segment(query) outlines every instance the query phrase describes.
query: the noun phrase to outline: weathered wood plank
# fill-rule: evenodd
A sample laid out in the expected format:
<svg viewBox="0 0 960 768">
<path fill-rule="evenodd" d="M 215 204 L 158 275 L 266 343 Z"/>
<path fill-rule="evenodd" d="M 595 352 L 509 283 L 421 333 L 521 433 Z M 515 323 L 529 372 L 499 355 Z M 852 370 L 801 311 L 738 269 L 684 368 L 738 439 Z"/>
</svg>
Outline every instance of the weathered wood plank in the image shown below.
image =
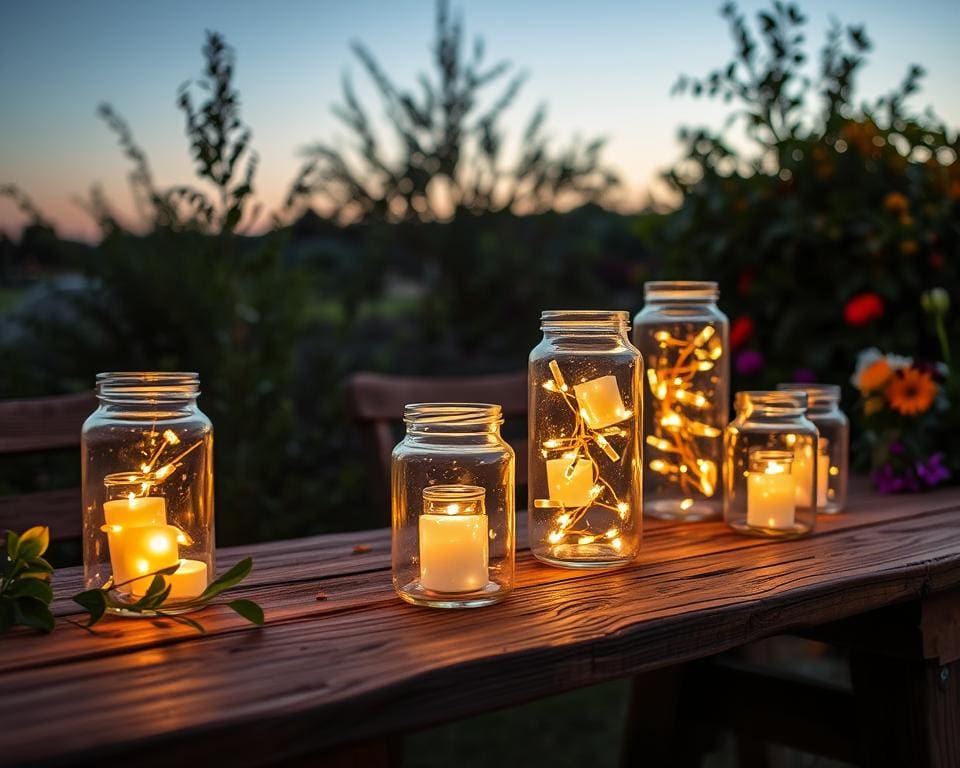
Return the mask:
<svg viewBox="0 0 960 768">
<path fill-rule="evenodd" d="M 709 527 L 691 526 L 676 530 L 675 559 L 647 560 L 615 572 L 570 575 L 523 559 L 521 586 L 508 603 L 479 612 L 448 612 L 411 608 L 393 598 L 384 570 L 328 579 L 330 602 L 303 608 L 307 581 L 284 588 L 261 586 L 271 624 L 258 630 L 235 624 L 209 636 L 172 641 L 170 633 L 157 631 L 147 647 L 131 648 L 112 638 L 82 638 L 88 644 L 104 643 L 98 656 L 58 660 L 3 672 L 0 683 L 21 694 L 0 704 L 0 718 L 11 727 L 0 733 L 0 763 L 14 763 L 33 754 L 58 765 L 87 756 L 136 754 L 145 766 L 181 758 L 215 757 L 219 737 L 229 736 L 241 764 L 256 764 L 266 739 L 275 760 L 408 727 L 415 727 L 707 655 L 783 631 L 850 616 L 960 584 L 960 496 L 940 497 L 941 512 L 908 503 L 906 516 L 866 526 L 829 521 L 819 535 L 801 541 L 744 546 L 680 558 L 679 553 Z M 40 640 L 23 635 L 4 639 L 4 657 Z M 144 622 L 112 622 L 119 633 L 150 633 Z M 339 610 L 334 588 L 338 578 L 351 579 Z M 67 631 L 55 643 L 79 641 Z M 45 712 L 38 721 L 26 713 Z"/>
<path fill-rule="evenodd" d="M 37 398 L 0 401 L 0 454 L 25 453 L 59 448 L 78 447 L 80 443 L 80 433 L 83 423 L 96 407 L 96 399 L 91 391 L 77 394 Z"/>
</svg>

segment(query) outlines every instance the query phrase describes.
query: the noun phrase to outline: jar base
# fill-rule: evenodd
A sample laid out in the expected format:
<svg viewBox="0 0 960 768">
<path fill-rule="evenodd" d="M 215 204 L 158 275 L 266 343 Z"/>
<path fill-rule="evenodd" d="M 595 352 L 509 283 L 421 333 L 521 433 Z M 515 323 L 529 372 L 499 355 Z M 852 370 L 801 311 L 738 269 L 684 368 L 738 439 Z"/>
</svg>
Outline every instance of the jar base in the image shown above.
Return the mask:
<svg viewBox="0 0 960 768">
<path fill-rule="evenodd" d="M 835 502 L 831 502 L 822 507 L 818 507 L 817 512 L 818 514 L 835 515 L 843 512 L 843 505 Z"/>
<path fill-rule="evenodd" d="M 197 611 L 204 606 L 197 605 L 195 606 L 179 607 L 173 605 L 159 609 L 163 615 L 153 610 L 131 610 L 121 607 L 108 607 L 106 612 L 112 615 L 125 618 L 163 618 L 163 616 L 173 616 L 185 614 Z"/>
<path fill-rule="evenodd" d="M 414 580 L 403 587 L 397 590 L 397 594 L 405 601 L 411 604 L 425 607 L 453 609 L 476 608 L 495 604 L 504 600 L 510 590 L 495 582 L 490 582 L 480 590 L 464 593 L 443 593 L 425 589 L 418 581 Z"/>
<path fill-rule="evenodd" d="M 621 567 L 631 564 L 635 559 L 635 555 L 628 556 L 618 552 L 611 546 L 593 543 L 591 544 L 562 544 L 540 551 L 533 550 L 534 556 L 540 561 L 553 566 L 575 569 L 605 569 Z"/>
<path fill-rule="evenodd" d="M 680 507 L 681 499 L 658 499 L 644 502 L 644 516 L 650 518 L 678 522 L 697 522 L 711 520 L 717 520 L 722 518 L 722 506 L 703 501 L 695 502 L 690 508 L 685 510 Z"/>
<path fill-rule="evenodd" d="M 796 523 L 792 526 L 788 528 L 763 528 L 750 525 L 744 522 L 738 523 L 727 523 L 731 528 L 739 533 L 765 539 L 793 539 L 805 537 L 813 532 L 813 526 L 800 523 Z"/>
</svg>

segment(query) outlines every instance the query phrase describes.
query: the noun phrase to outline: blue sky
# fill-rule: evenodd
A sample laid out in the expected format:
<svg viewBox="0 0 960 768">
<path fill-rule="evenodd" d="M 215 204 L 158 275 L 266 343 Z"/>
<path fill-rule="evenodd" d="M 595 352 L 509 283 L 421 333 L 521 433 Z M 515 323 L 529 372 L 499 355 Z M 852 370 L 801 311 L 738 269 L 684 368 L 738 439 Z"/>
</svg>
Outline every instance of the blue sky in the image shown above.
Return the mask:
<svg viewBox="0 0 960 768">
<path fill-rule="evenodd" d="M 192 178 L 181 118 L 174 104 L 178 85 L 199 73 L 204 30 L 222 31 L 238 53 L 237 83 L 243 98 L 243 117 L 254 128 L 254 143 L 261 158 L 258 195 L 268 207 L 278 204 L 299 163 L 298 149 L 315 140 L 345 135 L 328 108 L 338 100 L 341 75 L 348 70 L 371 106 L 376 103 L 348 46 L 353 39 L 365 42 L 396 81 L 406 84 L 428 66 L 435 5 L 427 0 L 328 0 L 271 2 L 248 0 L 141 2 L 110 0 L 5 2 L 0 8 L 0 183 L 15 182 L 31 194 L 65 234 L 90 237 L 95 231 L 71 199 L 99 181 L 120 210 L 131 208 L 125 178 L 127 166 L 113 138 L 95 115 L 96 104 L 108 100 L 130 123 L 162 185 Z M 549 133 L 558 138 L 603 135 L 610 139 L 606 158 L 625 178 L 622 205 L 638 207 L 650 193 L 661 195 L 654 178 L 677 157 L 676 129 L 683 123 L 721 124 L 725 113 L 722 104 L 668 95 L 678 73 L 702 74 L 728 60 L 732 48 L 716 2 L 681 0 L 669 3 L 616 1 L 485 0 L 456 6 L 464 13 L 468 37 L 484 36 L 489 61 L 508 58 L 531 75 L 507 123 L 519 128 L 541 100 L 549 104 Z M 860 97 L 874 97 L 898 82 L 909 63 L 918 61 L 930 72 L 915 107 L 930 105 L 953 127 L 960 126 L 960 55 L 954 35 L 960 27 L 960 3 L 937 0 L 911 3 L 818 0 L 801 5 L 809 18 L 808 37 L 818 48 L 831 13 L 844 22 L 865 22 L 875 47 L 861 82 Z M 15 232 L 22 221 L 10 203 L 0 200 L 0 230 Z M 745 2 L 740 6 L 751 15 L 767 3 Z"/>
</svg>

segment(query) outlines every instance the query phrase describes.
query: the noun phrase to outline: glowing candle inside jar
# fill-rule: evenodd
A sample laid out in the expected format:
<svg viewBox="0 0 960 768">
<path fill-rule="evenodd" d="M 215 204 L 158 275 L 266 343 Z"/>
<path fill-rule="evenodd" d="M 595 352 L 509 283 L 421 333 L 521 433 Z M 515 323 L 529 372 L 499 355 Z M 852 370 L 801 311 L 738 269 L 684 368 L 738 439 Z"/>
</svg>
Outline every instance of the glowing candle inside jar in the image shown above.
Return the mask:
<svg viewBox="0 0 960 768">
<path fill-rule="evenodd" d="M 187 599 L 198 597 L 208 586 L 207 565 L 202 561 L 187 559 L 181 559 L 178 569 L 172 574 L 164 577 L 171 590 L 168 599 L 174 600 Z"/>
<path fill-rule="evenodd" d="M 153 577 L 148 575 L 162 569 L 177 565 L 180 559 L 179 554 L 178 539 L 182 534 L 176 527 L 168 525 L 149 525 L 145 526 L 126 527 L 110 534 L 111 559 L 114 564 L 114 584 L 133 581 L 122 588 L 137 594 L 144 594 Z"/>
<path fill-rule="evenodd" d="M 568 508 L 574 508 L 584 506 L 590 503 L 595 496 L 593 492 L 594 481 L 592 463 L 582 458 L 574 463 L 575 459 L 571 457 L 546 460 L 547 476 L 550 498 Z"/>
<path fill-rule="evenodd" d="M 773 529 L 789 529 L 794 527 L 796 502 L 796 480 L 790 472 L 792 457 L 790 453 L 785 451 L 756 451 L 751 454 L 751 466 L 747 479 L 747 524 L 753 527 Z"/>
<path fill-rule="evenodd" d="M 574 386 L 574 390 L 581 415 L 589 428 L 596 430 L 619 423 L 630 417 L 633 413 L 624 407 L 616 377 L 612 375 L 607 375 Z"/>
<path fill-rule="evenodd" d="M 126 528 L 153 525 L 166 525 L 167 521 L 165 501 L 164 497 L 150 496 L 137 496 L 132 493 L 126 498 L 104 502 L 103 506 L 105 522 L 107 526 Z"/>
<path fill-rule="evenodd" d="M 489 583 L 488 521 L 484 506 L 485 490 L 476 486 L 452 485 L 438 485 L 423 489 L 424 507 L 419 519 L 420 584 L 426 590 L 447 593 L 461 593 L 478 591 Z"/>
</svg>

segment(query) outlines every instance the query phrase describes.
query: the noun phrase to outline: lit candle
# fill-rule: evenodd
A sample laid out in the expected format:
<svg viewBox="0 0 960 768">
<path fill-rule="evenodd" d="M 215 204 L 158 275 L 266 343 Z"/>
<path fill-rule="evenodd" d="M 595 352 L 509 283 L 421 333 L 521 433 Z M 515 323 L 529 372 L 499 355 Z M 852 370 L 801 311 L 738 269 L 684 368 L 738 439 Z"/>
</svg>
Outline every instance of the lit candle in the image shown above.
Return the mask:
<svg viewBox="0 0 960 768">
<path fill-rule="evenodd" d="M 788 451 L 758 450 L 751 453 L 751 466 L 747 479 L 747 524 L 754 527 L 773 529 L 789 529 L 794 527 L 796 502 L 796 480 L 790 472 L 792 456 Z"/>
<path fill-rule="evenodd" d="M 167 525 L 148 525 L 120 528 L 110 533 L 111 560 L 114 570 L 114 583 L 133 582 L 123 587 L 137 594 L 143 594 L 149 586 L 153 576 L 146 578 L 146 576 L 162 569 L 177 565 L 179 561 L 178 539 L 182 534 L 176 527 Z"/>
<path fill-rule="evenodd" d="M 123 528 L 132 527 L 166 525 L 167 521 L 165 502 L 164 497 L 150 496 L 140 497 L 132 493 L 126 498 L 104 502 L 103 507 L 106 526 Z"/>
<path fill-rule="evenodd" d="M 206 588 L 208 584 L 206 563 L 197 560 L 181 559 L 178 569 L 172 574 L 164 577 L 171 589 L 168 599 L 188 599 L 198 597 Z"/>
<path fill-rule="evenodd" d="M 559 503 L 566 507 L 571 508 L 581 507 L 591 503 L 595 496 L 593 492 L 594 480 L 592 463 L 584 459 L 574 462 L 573 456 L 546 460 L 547 477 L 551 500 Z"/>
<path fill-rule="evenodd" d="M 621 422 L 630 417 L 633 413 L 624 407 L 616 377 L 612 375 L 607 375 L 574 386 L 574 390 L 581 415 L 589 428 L 596 430 Z"/>
<path fill-rule="evenodd" d="M 795 451 L 793 475 L 797 478 L 796 502 L 799 507 L 810 507 L 813 490 L 813 446 L 806 444 Z M 829 456 L 828 439 L 820 437 L 818 443 L 816 468 L 817 482 L 817 506 L 822 508 L 826 505 L 828 493 L 830 460 Z"/>
<path fill-rule="evenodd" d="M 489 583 L 488 524 L 484 506 L 485 489 L 475 486 L 441 485 L 424 488 L 424 508 L 419 520 L 420 585 L 425 589 L 436 592 L 455 593 L 473 592 L 481 589 Z"/>
</svg>

